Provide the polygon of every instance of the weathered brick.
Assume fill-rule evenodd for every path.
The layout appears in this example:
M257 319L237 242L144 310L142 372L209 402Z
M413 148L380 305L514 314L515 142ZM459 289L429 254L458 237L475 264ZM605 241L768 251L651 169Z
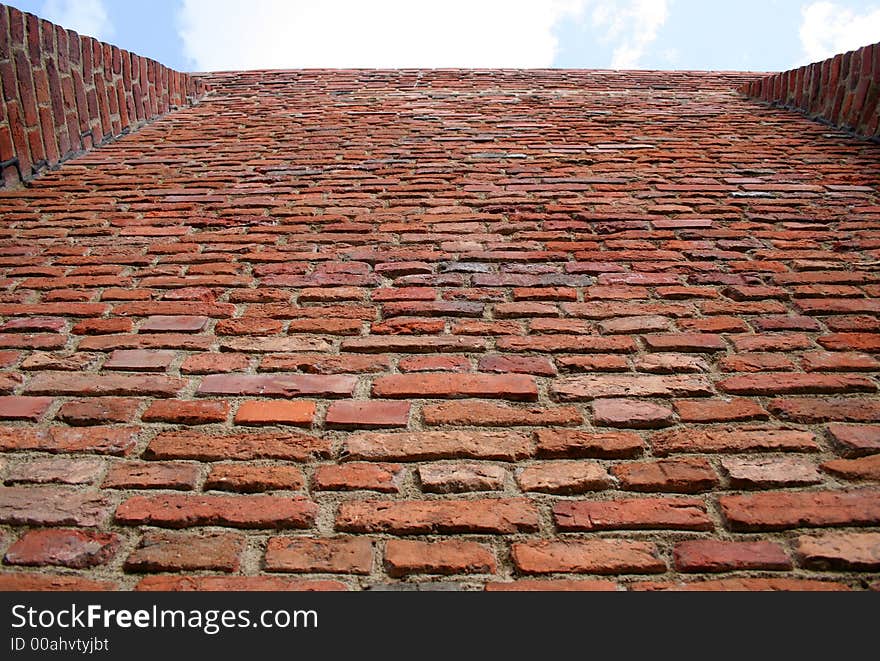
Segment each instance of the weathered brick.
M551 394L560 401L579 401L610 397L680 397L706 395L712 394L711 383L703 376L586 375L581 376L558 378L551 386Z
M562 494L582 493L607 489L611 486L612 481L606 470L595 462L545 461L524 467L517 475L517 480L522 490L528 492L540 492Z
M811 569L828 570L876 571L880 566L880 533L872 532L861 533L851 532L838 532L815 536L799 536L796 541L796 552L800 564Z
M7 484L20 483L38 483L85 484L93 482L104 471L104 460L95 458L73 458L51 457L47 458L38 458L8 466L6 471L4 480Z
M567 356L559 356L555 358L556 365L561 369L565 371L584 372L613 372L628 371L629 365L626 357L617 355L595 354L597 355Z
M240 404L234 418L234 423L238 425L252 426L259 425L291 425L307 427L311 426L316 410L316 402L309 400L296 400L292 401L282 400L275 401L253 400L246 400Z
M270 354L263 357L260 364L260 371L269 372L279 371L283 372L295 370L313 374L371 373L389 371L391 367L390 358L386 355L369 355L347 354L336 356L326 356L311 354ZM205 354L209 355L228 355L226 354ZM217 372L226 370L211 370Z
M642 582L630 584L628 589L640 591L650 590L679 591L701 591L745 592L768 591L846 591L850 589L845 585L828 581L806 579L777 577L779 578L735 578L666 583L650 582Z
M797 368L791 359L781 354L763 353L755 353L753 354L741 354L721 357L718 361L718 369L723 372L731 372L735 373L742 372L750 373L761 372L774 372L793 371Z
M459 533L485 533L508 534L520 532L535 532L538 528L538 513L534 505L525 499L484 499L480 500L378 501L349 501L341 503L336 519L336 529L350 532L382 532L398 534Z
M115 463L111 465L101 486L106 489L140 489L151 488L189 490L194 489L200 474L199 467L193 464L182 463L144 462L133 461Z
M246 354L224 353L198 353L189 356L184 360L180 367L181 374L210 374L243 371L248 367L250 360Z
M203 378L197 392L200 395L254 395L266 397L295 397L305 395L331 397L352 397L356 382L356 378L352 376L338 375L262 374L237 374L233 375L211 374Z
M118 589L118 585L115 581L97 580L69 574L63 575L54 575L42 573L35 573L1 572L0 577L0 591L45 591L49 592L68 591L84 592L111 591Z
M593 402L593 421L595 425L613 427L639 429L657 428L669 426L674 423L674 412L667 407L650 402L624 399L598 399Z
M665 317L654 315L652 316L637 316L623 317L603 320L598 325L603 333L612 334L631 334L648 333L664 331L669 329L670 320Z
M849 457L861 456L874 453L880 453L880 426L832 423L828 425L828 434L831 440L844 456Z
M719 503L727 526L733 531L742 532L808 527L876 525L880 522L880 491L869 489L846 491L764 492L750 495L731 495L719 497Z
M621 488L634 491L657 492L694 493L711 489L718 485L718 478L708 461L702 458L684 458L646 462L618 463L611 468L611 472L620 482Z
M851 397L843 398L817 398L796 397L772 399L766 406L767 410L779 419L802 423L813 423L829 421L880 422L880 401L876 398L855 398Z
M617 585L614 581L597 579L552 579L548 580L536 579L521 579L508 582L487 582L483 588L488 592L508 592L531 591L543 592L560 591L617 591Z
M131 572L147 572L205 570L233 572L238 571L246 540L242 534L226 532L214 532L198 533L161 531L146 533L124 563L124 570Z
M103 396L114 395L124 395L166 397L174 397L186 386L186 380L165 376L114 374L69 374L57 372L42 372L32 377L25 388L25 393L40 395Z
M18 565L51 565L75 568L87 568L107 563L115 554L121 543L119 536L113 533L105 533L72 529L39 529L28 531L8 549L4 559L5 564Z
M725 453L791 451L816 452L819 448L812 433L808 431L777 429L742 429L727 427L681 429L654 433L651 438L651 444L656 455L663 456L676 452L699 453Z
M588 540L546 541L532 541L512 544L511 554L514 564L520 572L527 574L562 573L617 574L644 573L662 573L666 571L666 564L660 559L658 549L654 543L619 539L592 539Z
M812 352L803 354L802 363L804 370L808 372L837 371L849 372L858 371L880 371L880 361L867 354L855 352Z
M0 396L0 418L5 419L37 421L49 408L55 399L50 397L6 396Z
M481 491L501 491L504 487L506 472L504 468L495 464L461 461L459 462L439 462L420 465L417 470L419 481L423 491L433 493L455 493Z
M265 566L268 571L282 572L315 573L369 574L372 567L372 540L367 538L345 537L324 538L290 537L271 537L268 542L265 557Z
M141 404L141 400L131 398L113 397L95 397L81 400L69 400L63 403L56 414L56 418L70 425L99 425L117 422L131 422L135 417L137 411Z
M117 522L124 525L151 525L163 527L180 528L195 526L212 525L246 528L307 528L313 525L317 509L314 503L299 497L261 496L173 495L134 496L124 501L117 507L115 517Z
M639 356L635 361L635 367L636 371L662 374L697 373L711 371L705 359L697 356L671 353L662 353L660 354L648 354Z
M495 427L533 425L559 426L580 425L583 421L583 415L574 407L559 407L543 408L535 407L523 408L485 402L468 400L461 402L454 402L432 405L425 405L422 410L423 421L428 425L473 426Z
M164 372L174 360L175 352L166 350L115 350L103 365L103 369L114 370L158 372Z
M357 462L351 462L338 465L329 465L319 466L315 469L313 482L315 490L323 491L338 490L342 491L355 490L368 490L386 493L397 493L400 489L402 467L398 464Z
M556 353L565 352L600 353L632 353L637 350L637 346L633 338L613 336L561 335L535 335L526 337L510 336L504 336L499 338L496 343L497 349L502 351Z
M645 444L641 437L631 432L607 432L601 433L570 430L542 429L536 432L538 455L543 457L566 458L628 458L638 456L643 452Z
M79 491L73 488L48 486L46 487L0 487L0 522L9 525L63 526L68 525L88 527L95 527L102 524L112 509L111 501L106 495L96 491Z
M450 337L369 336L365 337L351 338L343 340L340 349L345 352L366 353L439 353L444 352L459 353L482 352L487 347L484 339L458 336Z
M143 577L134 588L138 591L199 591L231 592L242 591L295 591L299 592L320 591L347 591L345 584L338 581L293 579L277 576L217 576L189 575L183 576L166 574Z
M526 356L509 356L493 354L481 357L478 363L479 371L502 373L517 373L532 374L542 376L552 376L556 374L556 370L547 358Z
M652 351L664 351L692 353L712 353L724 350L728 347L721 336L707 333L669 333L667 334L653 334L645 335L643 339L648 349Z
M62 452L88 452L100 454L125 455L133 451L137 443L137 429L122 427L93 427L84 429L54 426L44 428L0 427L0 451L25 451L34 450L57 453Z
M479 397L498 398L531 401L537 400L538 394L536 382L532 376L513 374L496 375L492 374L406 374L382 376L373 383L372 392L375 397L401 398L412 397L434 398L439 397L448 398Z
M742 335L733 337L732 341L737 352L786 352L802 350L815 347L809 337L803 334L791 333L775 333L764 335Z
M419 355L402 357L398 363L398 369L402 372L426 372L434 371L457 372L467 372L471 371L471 363L469 359L463 356L449 355L428 355L424 356Z
M460 540L448 540L427 542L410 540L390 540L386 543L384 559L386 571L391 577L401 577L413 574L493 574L497 569L494 553L486 546L475 542Z
M390 433L367 433L355 434L346 438L346 456L350 459L415 461L450 458L492 459L506 461L515 461L529 456L533 453L534 445L529 435L519 433L473 431L436 431L432 432Z
M752 458L726 457L721 460L722 471L727 475L731 488L774 488L790 486L800 486L814 484L821 482L821 477L814 462L807 459L796 457L770 457Z
M741 570L792 570L792 563L782 546L774 542L766 541L755 541L689 540L676 544L673 557L676 569L685 572L721 572Z
M305 482L302 472L299 468L292 466L266 466L246 464L229 463L212 465L203 489L227 491L242 493L252 493L273 490L300 490Z
M634 498L603 501L564 501L556 504L553 508L553 516L560 531L586 531L628 529L652 529L711 530L715 526L707 515L705 505L702 500L682 497L670 497L666 498Z
M221 401L192 401L170 400L160 400L152 403L144 412L140 418L145 422L162 422L187 425L196 425L225 422L229 409L228 403Z
M203 461L273 459L303 461L318 457L325 458L330 455L330 441L309 435L292 433L246 433L223 435L188 432L161 432L152 439L144 453L146 459L191 459Z

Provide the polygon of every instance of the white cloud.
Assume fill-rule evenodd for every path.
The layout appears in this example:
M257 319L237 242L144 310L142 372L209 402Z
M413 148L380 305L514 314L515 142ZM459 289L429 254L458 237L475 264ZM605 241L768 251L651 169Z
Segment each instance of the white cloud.
M105 41L114 34L114 30L102 0L45 0L41 10L40 15L50 21L65 28L74 30L79 33Z
M880 7L868 8L865 13L857 14L851 10L831 2L821 1L802 6L802 21L799 34L804 56L803 64L824 60L834 55L874 43L880 38Z
M184 43L184 53L198 71L274 68L353 67L550 67L559 45L553 29L563 18L580 16L589 0L250 0L183 0L178 19L178 32Z
M660 29L667 20L668 0L627 0L596 5L592 13L592 23L595 28L605 32L603 42L613 42L615 46L612 54L611 67L618 69L631 69L638 68L640 60L649 46L656 38Z

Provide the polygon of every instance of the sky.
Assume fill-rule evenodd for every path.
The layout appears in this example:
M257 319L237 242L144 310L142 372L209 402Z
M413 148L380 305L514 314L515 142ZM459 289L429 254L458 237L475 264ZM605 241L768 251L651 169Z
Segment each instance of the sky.
M8 4L185 72L273 68L348 67L456 67L733 70L770 71L787 70L880 40L880 0L148 0L4 0Z

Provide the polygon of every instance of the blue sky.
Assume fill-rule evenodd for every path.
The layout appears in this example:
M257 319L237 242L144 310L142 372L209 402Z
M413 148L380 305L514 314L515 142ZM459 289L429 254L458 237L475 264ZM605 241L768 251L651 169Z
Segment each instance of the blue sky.
M544 67L649 69L784 70L880 40L880 0L240 0L5 0L9 4L184 71L317 67Z

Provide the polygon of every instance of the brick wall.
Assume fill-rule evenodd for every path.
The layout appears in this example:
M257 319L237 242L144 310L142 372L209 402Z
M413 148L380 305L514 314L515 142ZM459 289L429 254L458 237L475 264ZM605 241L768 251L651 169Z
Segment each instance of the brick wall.
M775 74L751 81L740 87L740 91L752 97L783 107L800 110L815 119L824 120L835 126L848 129L861 136L880 141L880 42L852 51L837 55L832 58L796 69Z
M174 109L194 103L207 89L197 78L170 69L156 62L56 25L0 3L0 85L2 89L0 108L0 164L2 168L0 187L14 186L80 152L89 150Z

